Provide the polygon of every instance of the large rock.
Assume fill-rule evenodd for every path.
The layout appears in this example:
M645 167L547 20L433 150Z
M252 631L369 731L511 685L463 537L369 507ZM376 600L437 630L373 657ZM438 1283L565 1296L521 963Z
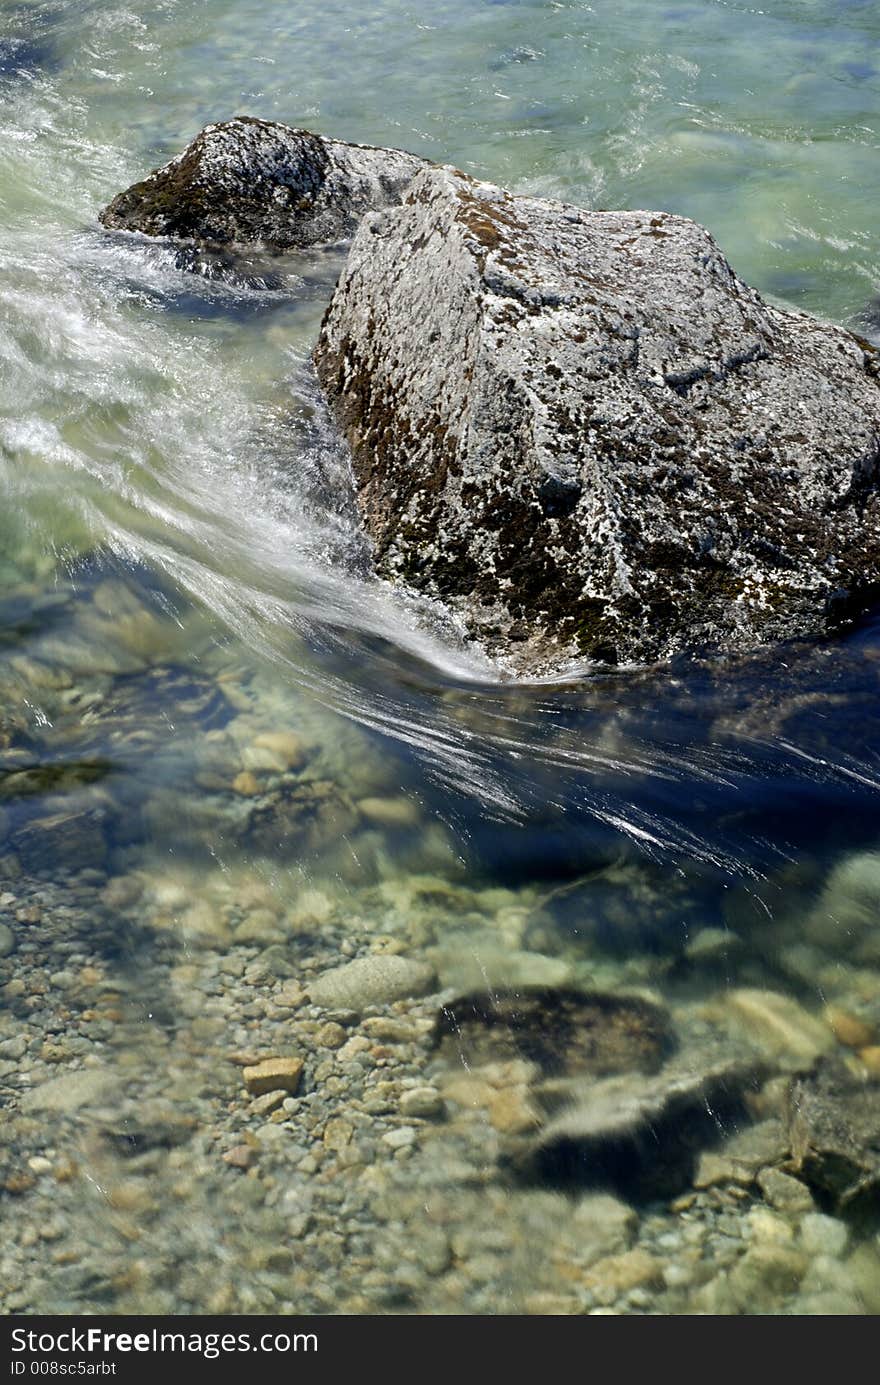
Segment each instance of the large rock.
M717 1144L722 1134L734 1132L745 1123L745 1098L757 1090L767 1075L768 1065L757 1058L725 1053L724 1044L699 1050L685 1048L656 1075L625 1073L590 1081L576 1080L566 1084L547 1084L535 1094L549 1107L562 1097L565 1103L525 1149L513 1151L513 1161L524 1173L555 1185L610 1186L634 1198L673 1195L692 1181L700 1151Z
M476 991L449 1001L440 1009L436 1035L442 1049L469 1070L487 1064L519 1059L536 1064L544 1075L598 1075L630 1070L654 1071L676 1044L669 1015L661 1006L641 996L524 985L510 990Z
M256 243L282 251L350 238L365 211L396 203L424 161L401 151L349 144L277 123L239 116L227 122L207 126L179 156L117 196L101 214L100 220L109 228L184 239L212 245Z
M510 194L451 169L428 167L413 180L402 205L364 218L325 320L315 356L318 372L352 449L361 509L380 571L444 600L460 613L471 632L520 668L560 667L571 654L612 662L666 657L685 647L743 648L768 640L822 631L848 614L880 581L880 393L876 352L844 330L769 304L736 277L707 231L683 217L651 212L598 212Z

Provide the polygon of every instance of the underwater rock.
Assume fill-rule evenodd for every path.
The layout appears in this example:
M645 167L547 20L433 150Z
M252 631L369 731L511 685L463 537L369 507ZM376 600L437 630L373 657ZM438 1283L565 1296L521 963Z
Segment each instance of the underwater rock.
M789 1245L768 1242L752 1246L737 1263L729 1275L728 1284L734 1302L742 1311L751 1311L756 1303L774 1302L795 1293L807 1268L807 1256L801 1251Z
M757 1181L766 1201L777 1210L784 1213L796 1215L811 1211L815 1206L811 1193L804 1183L779 1169L774 1167L769 1167L760 1171Z
M66 1072L59 1077L48 1080L24 1093L21 1099L22 1110L29 1112L50 1112L70 1115L85 1107L114 1101L117 1096L117 1078L111 1070L102 1067Z
M255 850L270 853L288 849L292 841L297 841L307 851L318 851L353 831L358 821L357 812L347 795L332 781L314 781L302 782L286 777L269 792L255 801L253 808L248 810L245 838Z
M161 1099L155 1099L139 1104L128 1103L117 1111L113 1119L102 1120L102 1135L107 1144L123 1157L136 1158L151 1150L168 1150L181 1146L191 1139L198 1129L198 1119L192 1114L169 1104Z
M640 952L662 953L673 958L680 956L690 936L700 928L711 904L704 886L690 873L672 879L652 862L626 856L598 864L589 872L553 885L540 899L540 905L524 934L524 942L531 948L570 954L574 950L591 958L598 950L624 960ZM678 926L670 930L669 921L674 915Z
M713 1060L706 1054L682 1053L655 1075L624 1073L590 1082L571 1083L565 1095L567 1102L515 1161L526 1175L554 1185L608 1187L635 1199L672 1195L692 1182L700 1150L715 1144L726 1128L733 1130L743 1118L745 1096L755 1090L766 1073L766 1066L757 1060L732 1057L720 1050Z
M740 988L731 991L726 998L726 1006L749 1037L786 1067L810 1066L819 1056L835 1047L835 1037L829 1026L806 1010L792 997L766 989Z
M280 252L349 239L365 211L395 204L424 161L402 151L350 144L277 123L244 116L205 127L179 156L114 198L99 215L104 227L217 245L256 242Z
M313 1003L328 1009L361 1011L372 1006L386 1005L398 1000L413 998L427 994L437 982L432 966L395 954L376 953L360 958L324 973L308 984L309 996Z
M789 1091L788 1126L794 1172L835 1210L858 1212L880 1210L880 1084L868 1083L856 1076L842 1060L825 1058L811 1073L793 1080Z
M31 818L11 834L9 842L23 868L30 872L39 873L43 871L53 873L61 866L78 870L103 866L107 853L105 833L106 807L73 808Z
M462 994L488 987L495 991L521 992L525 989L566 987L571 981L573 974L572 964L564 958L515 948L491 930L476 930L472 928L443 930L430 954L444 987L449 987Z
M880 906L880 852L862 851L844 856L830 872L821 895L804 923L803 932L808 940L829 951L849 951L863 936L873 931Z
M568 1077L635 1070L648 1072L657 1068L674 1043L669 1017L660 1006L640 997L561 989L525 987L521 990L478 992L450 1001L441 1008L436 1031L440 1047L470 1070L489 1063L506 1062L517 1059L533 1064L547 1077Z
M660 659L694 647L734 650L834 628L875 597L880 579L880 362L874 347L842 329L767 303L736 276L706 230L681 216L641 211L599 212L511 194L449 168L426 167L413 179L402 204L363 218L324 322L315 355L318 374L352 450L360 506L379 572L445 601L484 645L520 671L560 669L574 656L609 662Z
M245 1066L242 1074L247 1091L252 1095L261 1096L280 1091L294 1093L298 1089L304 1065L303 1059L295 1058L272 1058L264 1059L253 1065Z

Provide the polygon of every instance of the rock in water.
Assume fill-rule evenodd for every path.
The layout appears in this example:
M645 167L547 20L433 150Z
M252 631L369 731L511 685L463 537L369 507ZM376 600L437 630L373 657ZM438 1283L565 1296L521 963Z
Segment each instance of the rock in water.
M610 1186L637 1198L673 1195L693 1180L698 1151L717 1142L724 1129L735 1130L744 1123L744 1095L757 1090L768 1071L762 1061L707 1050L703 1053L684 1050L654 1076L627 1073L569 1085L567 1104L539 1133L530 1147L513 1155L522 1172L554 1185Z
M472 634L520 669L560 668L572 655L612 662L663 658L690 647L732 649L823 630L841 619L880 582L880 362L873 348L837 327L768 304L735 276L707 231L683 217L639 211L599 212L509 194L448 168L427 167L413 180L402 205L364 218L326 316L315 356L318 372L352 449L360 503L379 571L442 599L460 612Z
M362 957L325 972L308 984L309 995L314 1004L327 1008L352 1009L360 1012L372 1006L380 1006L428 993L436 983L435 973L428 964L398 955L377 953Z
M654 1071L675 1044L669 1017L661 1007L639 996L524 986L514 991L479 991L447 1002L440 1011L436 1037L441 1046L468 1070L486 1063L524 1059L548 1075L605 1074L623 1070Z
M105 227L214 244L258 242L280 252L350 238L364 212L396 203L424 161L401 151L349 144L277 123L239 116L227 122L207 126L181 154L115 198L99 217Z
M793 1080L789 1093L787 1118L794 1170L833 1210L876 1215L880 1207L880 1087L875 1083L866 1083L852 1073L843 1062L826 1058L820 1062L812 1073Z

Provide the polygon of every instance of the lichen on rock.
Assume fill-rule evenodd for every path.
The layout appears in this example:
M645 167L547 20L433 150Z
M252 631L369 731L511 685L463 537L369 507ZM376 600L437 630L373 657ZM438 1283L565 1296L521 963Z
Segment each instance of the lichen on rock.
M692 648L737 649L831 629L876 595L880 581L880 390L874 349L841 328L769 304L737 277L706 230L684 217L643 211L599 212L511 194L449 168L428 167L415 176L402 205L366 216L357 233L315 349L316 368L352 450L360 504L379 572L440 598L458 612L473 636L519 671L555 671L577 657L613 663L659 659Z

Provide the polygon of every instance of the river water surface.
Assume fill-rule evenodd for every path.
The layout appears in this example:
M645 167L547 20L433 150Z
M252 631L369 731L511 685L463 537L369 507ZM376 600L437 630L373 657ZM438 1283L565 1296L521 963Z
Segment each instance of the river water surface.
M308 1005L308 978L357 956L402 954L434 966L443 990L567 985L652 995L685 1031L748 1012L778 1084L830 1044L855 1076L880 1071L880 618L829 644L797 644L740 660L687 659L659 669L583 670L564 684L519 684L463 641L445 613L372 580L348 489L348 460L323 410L308 360L343 252L253 261L244 277L211 279L179 269L173 246L102 231L96 213L115 193L174 153L206 123L243 112L418 153L514 188L590 206L669 209L705 223L741 275L772 300L806 309L880 341L880 239L876 211L880 85L880 18L864 1L475 0L278 3L273 0L75 0L60 4L0 1L0 982L0 1082L10 1117L0 1139L10 1231L0 1255L0 1304L7 1312L875 1312L880 1308L880 1258L873 1219L853 1221L818 1191L815 1210L770 1207L755 1179L679 1177L674 1199L615 1188L624 1202L600 1205L589 1178L565 1189L509 1171L509 1137L529 1138L529 1117L499 1113L500 1096L527 1104L529 1076L499 1057L479 1092L456 1089L428 1030L439 1001L404 997L360 1020L358 1004ZM242 1061L282 1053L307 1060L299 1089L273 1108L242 1094ZM784 1124L783 1107L763 1093L740 1121ZM765 1017L784 998L783 1038ZM587 1229L570 1243L571 1205Z

